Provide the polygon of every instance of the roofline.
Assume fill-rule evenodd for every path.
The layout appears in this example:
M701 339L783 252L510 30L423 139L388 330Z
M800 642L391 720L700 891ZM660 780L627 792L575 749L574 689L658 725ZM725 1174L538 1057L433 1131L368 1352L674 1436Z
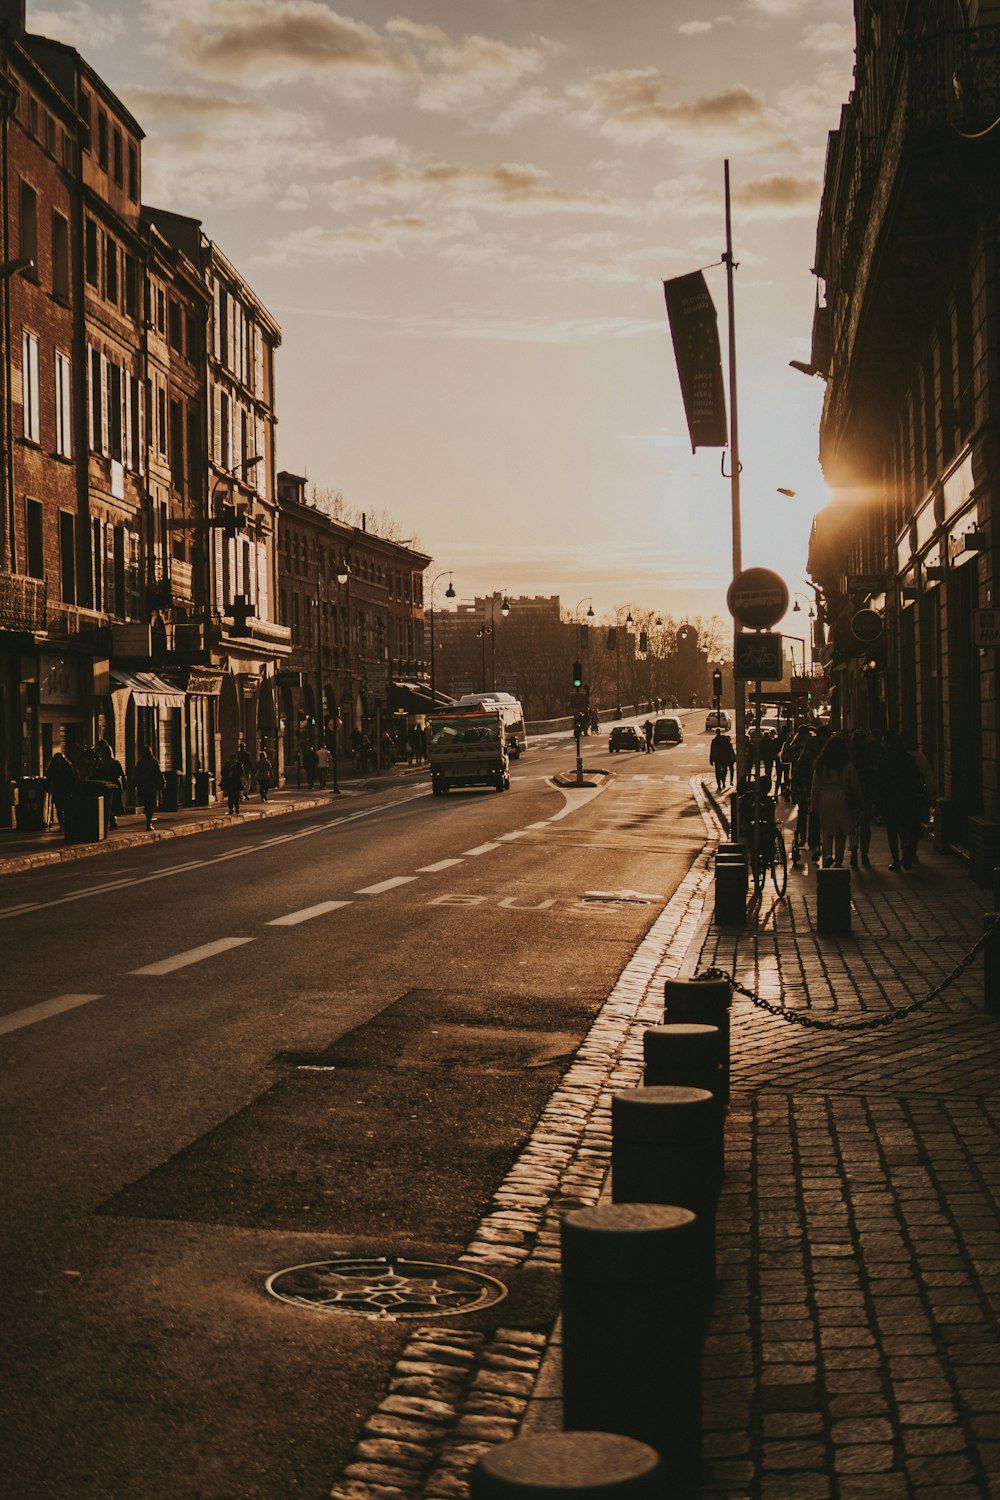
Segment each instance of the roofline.
M86 76L92 87L115 105L140 140L147 138L145 132L133 114L77 49L67 44L41 34L26 31L20 39L24 44L35 43L59 51L74 57L81 72Z

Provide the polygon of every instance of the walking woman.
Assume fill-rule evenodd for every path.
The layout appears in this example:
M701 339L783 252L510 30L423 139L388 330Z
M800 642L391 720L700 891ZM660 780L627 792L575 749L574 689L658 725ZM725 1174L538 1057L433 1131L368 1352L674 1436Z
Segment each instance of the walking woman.
M893 731L886 731L882 738L882 748L876 765L875 782L875 805L885 825L890 855L889 869L894 872L911 869L915 859L919 836L923 791L921 776L913 757L908 753L900 735Z
M133 782L136 794L136 800L142 805L145 815L147 832L152 830L158 798L165 784L162 770L149 745L144 743L140 748L133 774Z
M836 735L831 737L817 758L810 797L810 809L818 815L824 868L842 866L847 839L858 821L862 797L861 781L851 760L849 746L842 737Z

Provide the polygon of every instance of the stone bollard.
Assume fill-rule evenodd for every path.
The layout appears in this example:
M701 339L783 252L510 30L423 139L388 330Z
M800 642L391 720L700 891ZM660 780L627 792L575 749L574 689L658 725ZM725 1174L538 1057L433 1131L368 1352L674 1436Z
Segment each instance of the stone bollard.
M662 1500L667 1490L662 1463L656 1450L644 1443L615 1433L570 1431L540 1433L514 1439L494 1447L478 1459L470 1474L470 1500Z
M718 1098L705 1089L676 1086L654 1086L621 1091L612 1095L612 1200L617 1203L649 1203L672 1204L689 1209L697 1216L703 1282L709 1295L715 1284L715 1217L724 1171L724 1112Z
M728 1107L728 1092L722 1033L717 1026L692 1022L676 1022L647 1028L644 1034L644 1085L648 1087L662 1085L688 1086L707 1090L717 1096L724 1109Z
M849 935L851 931L851 874L848 868L817 869L817 932L822 935L833 936Z
M746 847L741 844L719 845L715 853L714 919L717 925L732 926L744 926L746 919L748 868Z
M664 1460L670 1495L690 1493L700 1480L702 1448L701 1369L702 1291L698 1275L699 1247L694 1213L677 1206L611 1203L568 1212L561 1224L563 1335L563 1415L566 1429L613 1431L651 1445Z
M724 1083L723 1093L728 1099L730 1084L730 1008L732 1000L732 987L727 979L700 980L681 978L664 981L664 1020L667 1024L693 1022L716 1026L721 1034L722 1064Z
M984 933L988 936L983 950L984 970L984 1011L989 1014L1000 1014L1000 915L993 913L986 913L984 919Z

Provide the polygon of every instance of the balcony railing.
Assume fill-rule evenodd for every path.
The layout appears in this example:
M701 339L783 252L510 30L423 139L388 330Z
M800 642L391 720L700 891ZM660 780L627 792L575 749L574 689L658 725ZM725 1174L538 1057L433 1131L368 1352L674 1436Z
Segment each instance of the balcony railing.
M0 571L0 630L28 633L43 632L47 629L47 589L45 580L18 574Z

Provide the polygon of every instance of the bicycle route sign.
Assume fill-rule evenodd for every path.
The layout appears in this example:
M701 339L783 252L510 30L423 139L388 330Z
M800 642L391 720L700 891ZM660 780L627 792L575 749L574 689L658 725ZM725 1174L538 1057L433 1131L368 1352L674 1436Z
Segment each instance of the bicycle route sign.
M733 580L727 592L727 605L732 616L740 624L749 629L766 630L777 623L787 611L789 603L789 591L783 579L770 569L755 567L740 572Z
M783 649L783 637L779 634L758 632L747 634L737 633L734 638L734 678L739 681L780 681L784 674Z

